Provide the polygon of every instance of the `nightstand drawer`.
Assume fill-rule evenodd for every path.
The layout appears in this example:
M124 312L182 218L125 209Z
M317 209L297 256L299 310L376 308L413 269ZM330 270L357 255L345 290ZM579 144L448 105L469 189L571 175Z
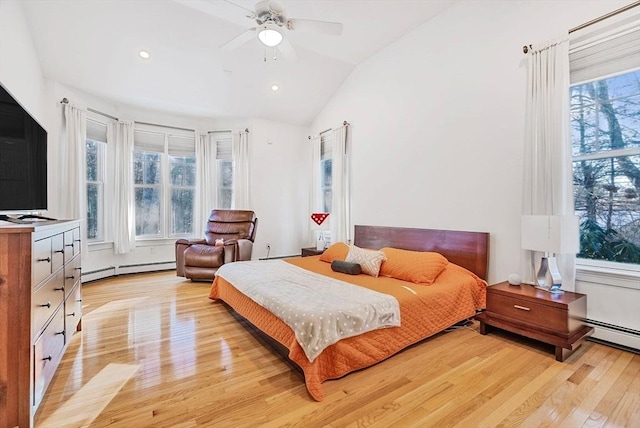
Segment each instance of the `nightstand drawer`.
M531 325L563 333L568 333L567 316L567 311L546 305L532 302L521 299L492 293L488 293L487 298L487 308L488 316L499 318L507 318L516 323Z

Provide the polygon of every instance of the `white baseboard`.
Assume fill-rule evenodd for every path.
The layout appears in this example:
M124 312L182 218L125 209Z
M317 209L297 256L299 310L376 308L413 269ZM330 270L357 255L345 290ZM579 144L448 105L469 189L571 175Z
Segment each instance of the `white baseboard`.
M124 265L116 267L110 267L88 272L83 272L81 278L81 282L84 283L101 279L127 274L161 271L176 269L176 262L159 262L157 263L149 263L130 265Z

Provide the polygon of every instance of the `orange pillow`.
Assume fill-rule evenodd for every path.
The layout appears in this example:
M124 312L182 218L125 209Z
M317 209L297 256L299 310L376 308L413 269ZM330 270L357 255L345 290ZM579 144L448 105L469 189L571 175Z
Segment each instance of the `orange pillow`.
M349 251L349 246L342 242L337 242L325 250L321 255L320 260L326 262L331 263L336 260L344 261Z
M381 251L386 255L387 259L382 265L380 271L380 275L424 285L431 285L440 273L445 269L449 262L445 257L438 253L434 252L424 252L404 250L395 248L385 247Z

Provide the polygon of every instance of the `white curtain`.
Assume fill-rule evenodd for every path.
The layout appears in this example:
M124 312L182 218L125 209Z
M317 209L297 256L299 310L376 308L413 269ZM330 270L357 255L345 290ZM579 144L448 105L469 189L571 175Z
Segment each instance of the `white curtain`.
M66 102L63 106L64 116L64 129L62 133L62 160L61 181L63 188L61 195L62 202L61 213L64 218L81 219L82 237L81 242L83 255L88 255L86 221L87 210L86 167L86 110Z
M113 220L114 253L119 254L129 253L135 246L135 208L133 184L133 164L134 130L132 121L119 121L108 124L107 139L109 144L114 144L115 150L115 170L114 185L116 190L113 202L112 216Z
M241 131L233 134L233 161L234 165L233 170L233 181L232 208L237 209L251 209L250 200L250 187L249 164L249 131Z
M527 67L526 108L523 197L523 215L574 215L573 202L569 102L569 43L567 39L548 42L535 46L529 54ZM563 279L563 290L575 290L575 254L562 254L557 257L559 269ZM540 255L529 251L523 251L522 266L523 277L526 282L534 282L535 274L534 261L540 259Z
M321 159L321 139L319 135L311 139L311 155L312 175L310 183L309 196L309 212L306 224L308 225L308 238L307 240L309 245L316 245L316 230L310 217L312 213L321 211L322 203L322 194L320 190L321 186L321 167L320 163ZM331 221L331 215L329 218L329 224Z
M350 219L350 196L348 186L349 182L348 178L349 174L349 158L347 150L348 125L344 125L333 131L332 162L332 203L330 219L331 242L349 242L351 238L350 235L351 228Z
M196 236L200 237L204 236L205 225L209 217L211 210L217 207L217 149L213 134L208 133L196 132L196 181L195 215L194 218L195 223L194 230Z

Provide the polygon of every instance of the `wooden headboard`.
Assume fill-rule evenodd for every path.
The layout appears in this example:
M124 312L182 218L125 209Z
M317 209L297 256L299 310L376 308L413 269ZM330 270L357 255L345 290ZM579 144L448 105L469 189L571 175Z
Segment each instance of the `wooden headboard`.
M364 248L377 249L385 247L392 247L416 251L430 251L440 253L451 262L467 269L483 279L487 280L489 245L489 234L484 232L472 232L392 227L355 225L354 245Z

